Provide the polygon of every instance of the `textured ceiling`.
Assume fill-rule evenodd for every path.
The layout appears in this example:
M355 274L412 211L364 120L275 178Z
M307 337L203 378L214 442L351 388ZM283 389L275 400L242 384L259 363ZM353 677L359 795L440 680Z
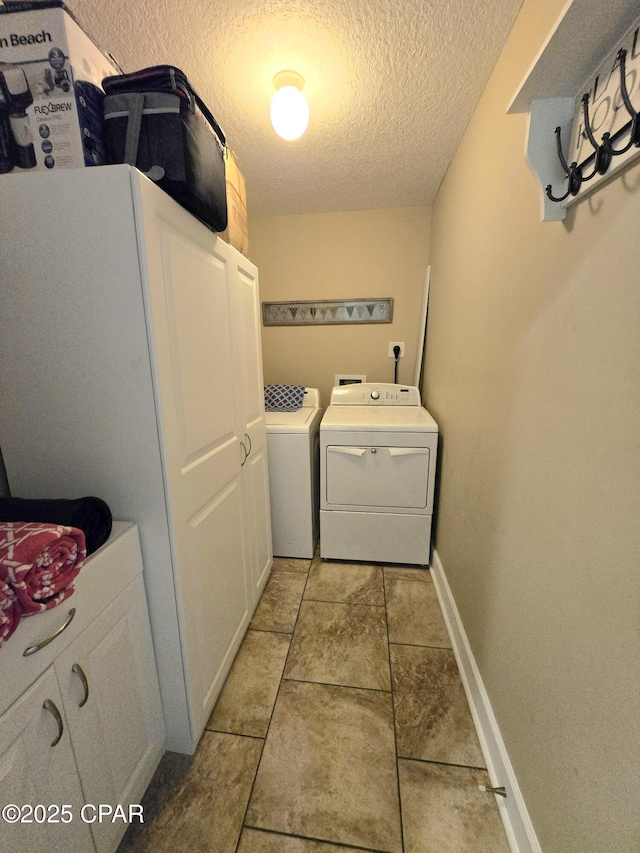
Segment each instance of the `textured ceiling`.
M180 66L219 121L239 159L246 182L250 215L271 215L430 204L436 192L517 14L522 0L105 0L67 0L67 5L102 48L113 55L126 71L164 62ZM303 74L311 117L308 132L296 142L283 142L270 127L269 108L274 74L288 68Z

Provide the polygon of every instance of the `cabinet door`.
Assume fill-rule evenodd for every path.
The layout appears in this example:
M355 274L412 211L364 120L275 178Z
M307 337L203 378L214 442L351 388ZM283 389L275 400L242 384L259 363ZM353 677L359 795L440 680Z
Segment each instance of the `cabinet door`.
M244 441L249 455L244 466L243 477L243 508L245 515L245 526L248 532L248 571L252 592L253 604L257 603L270 571L272 560L272 547L269 494L261 339L261 323L258 275L257 268L237 253L234 262L237 334L237 369L241 391L242 426L244 433Z
M249 591L245 576L240 477L242 458L239 389L234 369L233 300L233 269L229 261L234 251L149 182L140 177L140 229L149 340L164 468L177 602L189 705L192 750L198 741L250 619Z
M241 392L241 401L243 430L251 437L252 451L260 449L266 441L262 355L261 340L261 323L259 293L258 271L250 262L235 252L233 268L234 276L234 295L236 299L236 317L238 332L238 362L237 367Z
M86 803L120 805L139 802L161 757L164 744L164 727L142 575L140 575L56 661L55 667ZM98 853L114 850L127 827L121 820L91 823L91 828Z
M0 852L7 853L51 853L57 851L68 853L85 853L94 849L89 826L83 822L80 816L83 800L61 698L53 668L49 668L0 718L0 804L59 806L69 806L64 815L47 812L48 817L57 817L59 823L40 823L35 821L42 815L32 814L30 823L9 824L0 820ZM53 703L52 710L43 707L46 700ZM60 724L54 718L55 710L60 714ZM73 815L71 822L65 823L68 813ZM62 736L56 743L60 730L62 724Z
M269 499L269 488L266 445L254 452L247 458L243 472L243 487L244 509L247 519L246 526L249 531L249 554L250 566L248 571L252 588L253 602L257 604L270 573L272 562L272 542Z

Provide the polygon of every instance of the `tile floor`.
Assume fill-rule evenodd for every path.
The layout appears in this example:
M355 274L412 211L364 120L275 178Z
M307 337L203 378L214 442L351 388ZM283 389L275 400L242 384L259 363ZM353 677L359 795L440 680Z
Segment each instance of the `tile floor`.
M424 569L327 562L275 558L274 569L194 757L166 753L144 798L146 824L129 828L118 853L160 853L185 850L191 853L415 853L508 853L509 849L493 795L480 793L478 784L490 784L430 574Z

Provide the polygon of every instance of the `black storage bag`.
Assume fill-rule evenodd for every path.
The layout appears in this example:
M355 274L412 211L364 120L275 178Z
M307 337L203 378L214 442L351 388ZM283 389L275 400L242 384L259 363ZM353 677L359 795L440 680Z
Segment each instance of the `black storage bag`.
M137 167L184 207L199 218L214 231L223 231L227 226L227 212L224 155L225 136L212 114L194 91L182 71L172 66L163 65L147 68L131 74L108 77L103 80L106 149L109 163L128 163Z
M11 497L0 497L0 520L5 521L20 521L36 523L60 524L77 528L83 531L85 537L87 556L93 553L109 538L112 528L112 513L106 502L94 495L75 499L27 499Z

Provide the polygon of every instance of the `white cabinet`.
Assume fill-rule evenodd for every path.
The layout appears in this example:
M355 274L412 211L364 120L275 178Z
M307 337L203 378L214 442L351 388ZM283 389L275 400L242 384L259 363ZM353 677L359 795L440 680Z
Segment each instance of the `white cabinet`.
M0 803L20 806L42 804L68 805L73 819L67 823L68 815L46 815L58 819L60 823L39 823L27 812L22 813L32 822L9 824L4 820L0 825L0 852L5 853L50 853L54 851L82 853L93 849L90 827L80 820L80 811L84 802L68 731L64 718L63 705L54 671L50 667L0 719ZM49 710L43 706L45 702L52 703ZM60 716L60 724L55 717L56 711Z
M174 202L148 181L138 183L138 207L146 270L145 302L153 351L152 369L156 401L176 588L181 600L180 629L190 714L198 736L204 727L227 670L250 617L251 604L244 562L243 500L241 476L243 428L234 373L236 294L235 270L226 245L179 208L177 217Z
M11 825L0 821L0 851L50 852L57 851L113 853L128 826L122 821L94 820L97 805L124 806L139 803L164 750L164 727L143 580L137 531L133 524L115 523L113 538L88 560L75 581L75 593L55 611L74 604L74 618L63 631L39 651L25 657L23 650L47 638L39 619L52 611L25 619L0 652L0 679L10 670L13 678L4 681L10 691L2 697L11 703L0 719L0 804L15 803L32 822ZM48 806L46 812L29 815L26 809L37 804ZM22 657L24 685L14 675ZM87 803L86 823L80 813ZM52 806L68 806L58 814ZM28 686L34 672L39 677Z
M55 668L85 800L89 804L117 804L138 803L157 765L163 726L143 581L141 574L56 661ZM96 821L90 822L97 853L113 850L126 829L122 822Z
M261 359L258 277L256 268L139 173L127 166L111 166L43 175L14 175L0 183L0 265L6 285L0 292L0 434L9 483L14 494L26 497L100 495L118 517L131 518L139 525L151 621L169 749L193 753L244 634L272 564Z

